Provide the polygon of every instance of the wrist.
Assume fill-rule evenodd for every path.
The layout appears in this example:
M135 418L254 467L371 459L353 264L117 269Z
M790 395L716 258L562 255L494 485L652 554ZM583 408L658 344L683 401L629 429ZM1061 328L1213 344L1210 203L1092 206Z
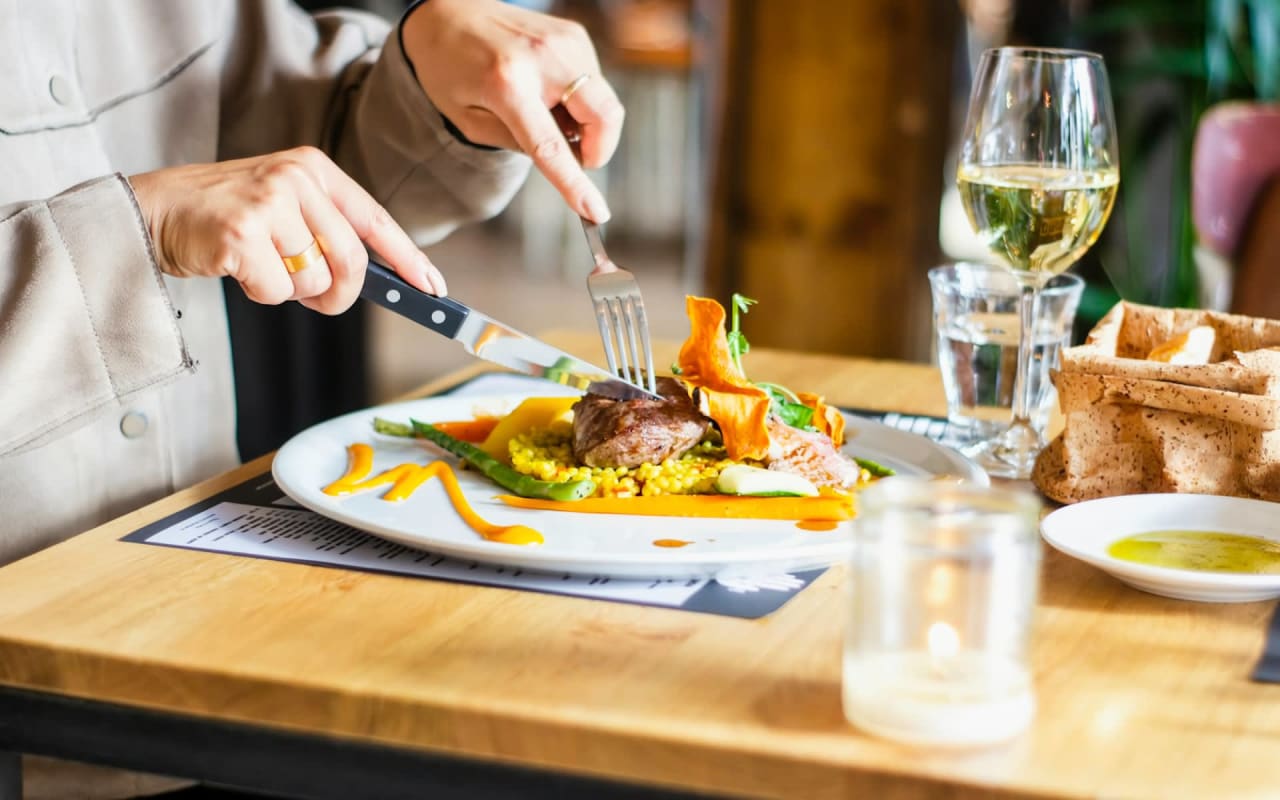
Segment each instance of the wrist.
M500 149L471 141L443 111L427 91L417 64L413 56L414 52L426 52L432 45L429 39L429 29L432 23L430 17L431 13L437 11L446 0L416 0L405 12L397 29L400 47L406 61L424 94L434 107L441 119L445 129L455 141L479 150L492 151Z

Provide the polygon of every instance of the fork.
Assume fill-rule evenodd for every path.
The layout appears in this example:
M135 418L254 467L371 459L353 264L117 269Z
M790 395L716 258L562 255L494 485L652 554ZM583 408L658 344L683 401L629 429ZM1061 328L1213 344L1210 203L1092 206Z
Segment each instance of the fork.
M640 385L656 396L656 381L649 330L642 296L637 281L632 273L616 265L606 252L601 227L585 217L580 217L595 267L586 280L591 297L609 371L625 381ZM581 133L573 119L561 104L551 110L575 156L581 164Z
M656 382L650 336L642 296L637 282L632 273L617 266L609 257L605 249L600 225L582 217L582 225L595 265L587 280L588 289L594 305L595 314L605 352L608 369L617 376L632 383L643 383L650 393L656 394Z

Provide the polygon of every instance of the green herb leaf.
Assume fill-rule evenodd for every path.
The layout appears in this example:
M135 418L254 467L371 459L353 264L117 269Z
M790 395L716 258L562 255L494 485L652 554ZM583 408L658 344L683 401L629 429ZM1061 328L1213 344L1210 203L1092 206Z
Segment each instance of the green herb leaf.
M804 430L811 429L813 412L812 408L788 397L781 387L764 383L756 385L765 390L771 399L771 413L777 416L786 424L792 427Z
M741 361L742 356L749 352L750 346L740 329L740 315L747 313L749 306L755 304L755 300L734 292L731 299L731 326L726 338L730 354L739 373L745 376Z
M804 430L813 430L811 425L813 409L802 404L788 402L776 405L774 410L784 422L792 427Z

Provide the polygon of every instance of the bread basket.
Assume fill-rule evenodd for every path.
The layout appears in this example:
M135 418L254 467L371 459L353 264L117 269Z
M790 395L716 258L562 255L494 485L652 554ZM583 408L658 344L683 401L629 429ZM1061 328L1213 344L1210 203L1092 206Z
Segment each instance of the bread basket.
M1065 428L1039 456L1031 479L1046 496L1064 503L1115 495L1154 492L1200 493L1280 500L1280 321L1191 309L1167 309L1122 302L1110 310L1079 347L1063 349L1059 367L1053 375ZM1206 364L1173 364L1146 358L1155 348L1202 324L1214 330L1213 347Z

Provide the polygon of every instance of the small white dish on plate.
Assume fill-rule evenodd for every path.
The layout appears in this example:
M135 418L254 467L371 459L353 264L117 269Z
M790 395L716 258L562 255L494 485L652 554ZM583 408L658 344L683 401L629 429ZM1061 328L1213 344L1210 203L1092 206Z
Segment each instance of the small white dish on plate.
M1055 549L1093 565L1137 589L1170 598L1208 602L1252 602L1280 597L1280 575L1215 572L1152 566L1115 558L1107 550L1118 539L1145 532L1168 530L1204 531L1252 536L1280 542L1280 504L1255 499L1195 494L1143 494L1111 497L1077 503L1052 512L1041 521L1041 535Z

